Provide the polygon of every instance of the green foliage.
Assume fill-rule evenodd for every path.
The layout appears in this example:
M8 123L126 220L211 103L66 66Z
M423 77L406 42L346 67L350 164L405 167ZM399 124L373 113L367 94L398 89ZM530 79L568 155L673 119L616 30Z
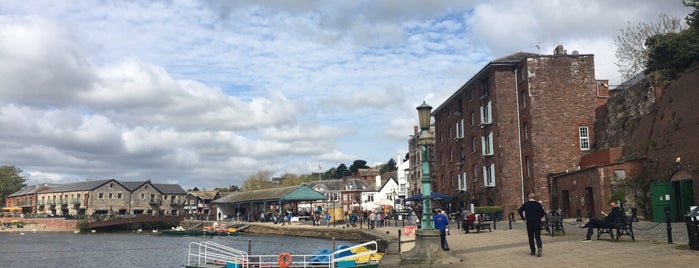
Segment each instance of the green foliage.
M380 174L384 174L384 173L396 171L397 169L396 161L392 158L390 159L389 159L387 163L381 166L380 170Z
M366 165L367 163L366 161L362 160L355 160L351 166L349 168L351 176L353 174L358 174L358 170L360 169L371 168Z
M271 181L271 172L267 170L262 170L253 175L252 175L245 180L242 187L244 191L258 190L262 189L273 188L274 186Z
M686 19L690 28L680 32L654 35L646 40L646 45L650 51L647 66L648 70L660 72L663 80L672 80L676 78L678 74L683 72L699 61L699 0L686 0L682 2L686 6L693 7L694 11L688 15Z
M502 212L502 207L500 206L477 206L479 207L474 207L474 213L479 214L494 214Z
M88 220L81 220L77 222L77 228L81 230L81 231L84 230L90 229L89 228L90 225Z
M5 197L20 190L23 187L27 185L25 183L26 179L19 175L22 171L22 170L13 166L0 166L0 200L4 200Z
M351 175L350 171L344 163L342 164L340 164L335 171L334 178L336 179L340 179L346 176L347 176Z

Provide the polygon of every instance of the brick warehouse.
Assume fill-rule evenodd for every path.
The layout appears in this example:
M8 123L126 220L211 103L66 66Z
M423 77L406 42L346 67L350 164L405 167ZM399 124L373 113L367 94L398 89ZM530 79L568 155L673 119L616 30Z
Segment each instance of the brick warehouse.
M433 111L435 127L434 191L455 195L452 205L459 207L468 203L479 205L502 205L504 213L514 211L522 204L526 193L533 192L540 198L545 207L550 207L550 188L546 179L549 174L578 169L581 157L591 152L594 139L595 110L606 103L607 81L594 79L594 55L588 54L568 53L559 45L551 56L519 52L490 62L443 103Z

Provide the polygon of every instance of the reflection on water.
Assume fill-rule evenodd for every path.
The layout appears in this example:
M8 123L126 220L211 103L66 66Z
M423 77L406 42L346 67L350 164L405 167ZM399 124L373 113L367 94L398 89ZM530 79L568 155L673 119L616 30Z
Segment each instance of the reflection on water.
M17 233L0 233L0 267L183 267L187 260L188 246L190 242L212 241L244 251L248 251L248 244L251 244L251 254L277 254L283 252L289 252L293 254L311 254L319 249L330 248L334 245L331 240L302 237L294 237L245 235L225 237L188 237L168 236L152 233L106 233L84 234L62 233L28 233L22 236ZM354 245L356 242L340 241L335 241L335 245Z

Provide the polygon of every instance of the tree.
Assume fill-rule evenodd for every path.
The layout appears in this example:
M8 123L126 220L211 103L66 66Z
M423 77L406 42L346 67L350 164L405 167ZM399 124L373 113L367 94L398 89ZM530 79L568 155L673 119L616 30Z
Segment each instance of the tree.
M646 69L657 71L661 74L661 80L669 81L675 79L677 75L694 66L699 60L699 20L699 1L694 0L692 1L682 1L686 6L693 7L694 11L686 18L689 28L680 32L674 32L655 35L647 39L646 44L650 51Z
M367 162L363 160L355 160L351 166L349 167L349 171L350 171L352 175L354 175L358 174L358 169L371 168L366 165Z
M337 170L335 167L333 167L329 169L324 173L322 174L322 178L325 179L330 179L334 178Z
M615 63L619 70L623 80L627 80L633 77L645 69L647 65L651 48L646 44L649 37L671 33L675 33L683 31L685 27L679 18L669 16L665 14L660 14L657 21L647 23L643 22L633 27L629 21L627 27L622 29L620 34L615 41L617 48L615 54L617 60Z
M396 161L392 158L386 163L387 164L382 165L380 170L380 174L384 174L384 173L396 171L397 169Z
M339 179L351 174L350 171L344 163L338 166L335 171L334 178Z
M693 7L694 9L695 10L686 17L686 21L690 28L697 29L699 29L699 0L683 0L683 4L688 7Z
M23 171L22 170L13 166L0 166L0 200L4 200L6 196L7 196L20 190L26 186L25 181L27 180L19 174Z
M270 188L271 184L271 172L267 170L262 170L253 175L249 176L244 182L242 188L247 191L265 189Z
M283 187L290 186L296 186L301 184L302 182L301 178L298 178L300 177L296 175L291 173L287 173L282 176L279 186Z

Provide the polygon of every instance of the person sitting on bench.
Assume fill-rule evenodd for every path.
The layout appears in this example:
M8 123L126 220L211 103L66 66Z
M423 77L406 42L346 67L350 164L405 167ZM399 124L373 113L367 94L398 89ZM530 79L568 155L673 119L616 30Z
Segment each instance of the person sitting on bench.
M622 210L620 209L615 201L611 201L610 204L613 207L609 214L602 212L606 217L603 219L594 218L590 218L589 222L580 226L582 228L588 228L587 233L585 238L582 242L591 242L591 236L593 232L594 228L601 228L610 226L616 223L618 219L624 216Z

